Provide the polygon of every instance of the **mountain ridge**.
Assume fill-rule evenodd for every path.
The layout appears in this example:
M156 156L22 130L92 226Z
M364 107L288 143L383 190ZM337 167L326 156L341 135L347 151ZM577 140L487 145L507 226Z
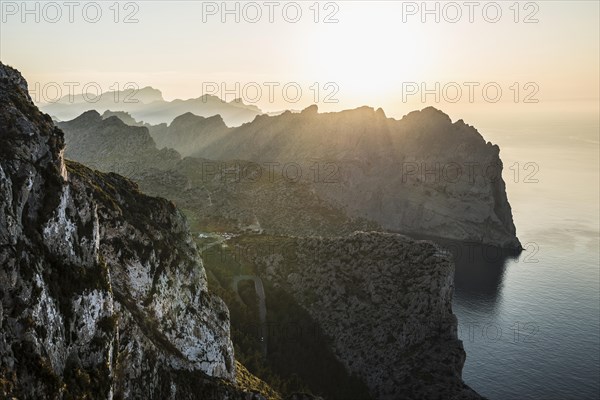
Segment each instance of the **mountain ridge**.
M383 110L366 106L338 112L320 113L315 105L299 113L285 112L279 116L258 115L252 121L235 128L230 128L213 120L186 115L183 119L187 123L149 128L150 134L161 147L173 148L183 156L220 161L243 160L264 166L276 164L281 168L290 165L302 173L301 180L307 182L323 198L348 209L351 216L364 217L382 225L385 229L412 234L426 234L519 250L521 246L517 236L502 174L503 166L498 146L486 141L479 131L462 120L452 122L448 115L432 107L409 113L399 120L386 117Z
M244 103L238 99L227 102L214 95L206 94L196 98L185 99L176 99L168 101L163 98L161 91L148 86L141 89L130 89L100 93L99 95L81 94L73 96L66 95L55 101L38 104L41 110L63 121L72 119L84 112L93 108L101 112L112 110L127 112L134 118L151 124L170 123L176 117L187 112L192 112L198 115L209 117L216 114L221 114L229 126L236 126L251 120L256 116L264 113L256 105Z

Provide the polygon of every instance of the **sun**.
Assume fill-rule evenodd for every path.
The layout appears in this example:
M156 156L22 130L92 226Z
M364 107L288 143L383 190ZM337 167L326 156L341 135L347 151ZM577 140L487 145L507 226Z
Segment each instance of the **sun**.
M382 98L387 98L398 93L404 82L420 82L432 67L432 49L428 33L417 26L404 25L393 22L399 15L398 5L391 3L382 5L390 10L386 13L381 13L379 8L374 8L372 15L367 8L346 2L341 9L338 23L318 26L312 30L311 48L305 49L312 54L305 59L306 69L312 76L325 78L337 83L341 97L356 99L365 102L381 103Z

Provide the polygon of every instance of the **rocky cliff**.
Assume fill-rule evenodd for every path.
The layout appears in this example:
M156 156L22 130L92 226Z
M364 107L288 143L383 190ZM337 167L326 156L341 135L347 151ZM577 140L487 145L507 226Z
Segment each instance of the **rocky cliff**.
M364 379L375 399L479 399L480 397L462 382L461 373L465 358L462 342L457 338L457 319L452 312L453 280L454 267L447 255L431 242L413 240L402 235L394 234L356 232L350 236L334 238L279 238L277 248L282 251L251 252L258 247L254 238L237 240L236 244L246 249L263 277L292 295L310 314L331 338L334 352L350 372Z
M17 71L0 63L0 397L21 398L176 398L235 399L253 397L235 387L236 367L229 331L229 313L223 302L208 292L205 273L183 217L169 201L143 195L131 181L114 174L103 174L63 159L64 144L62 132L54 126L50 117L39 112L28 95L26 82Z
M302 180L310 184L320 197L346 209L351 217L360 216L376 222L386 229L411 234L431 235L516 249L520 249L502 175L503 168L498 146L485 141L479 131L460 120L453 123L447 115L431 107L410 113L400 120L387 118L383 111L366 107L334 113L319 113L315 105L299 113L286 112L277 116L259 115L251 122L236 128L228 128L216 117L205 119L189 115L178 118L167 128L150 130L157 142L188 155L222 161L242 159L258 163L265 171L270 165L295 179L299 169Z

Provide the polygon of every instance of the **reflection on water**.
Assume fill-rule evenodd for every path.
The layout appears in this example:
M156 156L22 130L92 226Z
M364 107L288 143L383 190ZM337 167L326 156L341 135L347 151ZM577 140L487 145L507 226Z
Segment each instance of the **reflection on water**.
M598 144L599 127L598 102L590 115L562 113L529 117L504 114L497 120L483 123L476 118L466 119L475 124L487 140L499 144L504 165L503 174L518 236L525 250L519 255L502 252L494 248L427 238L447 247L454 255L456 266L453 311L458 316L459 334L467 354L462 377L468 385L491 400L518 399L600 399L600 286L599 183L600 155ZM511 166L522 164L532 161L538 165L537 184L526 183L514 175Z
M455 294L461 297L461 301L468 302L477 302L488 307L495 307L501 294L505 269L508 261L517 259L520 252L499 248L492 246L438 239L434 239L438 244L451 251L455 265Z
M493 311L501 295L505 270L508 261L519 259L520 251L499 248L494 246L446 239L431 236L417 235L410 235L418 239L433 241L451 253L455 268L454 282L455 286L455 302L470 303L479 307L487 307L489 312Z
M494 250L468 245L454 245L456 276L453 309L459 319L459 333L467 353L463 374L466 383L491 400L518 399L600 399L600 286L599 185L598 110L596 102L595 113L588 118L557 113L530 121L514 122L513 116L503 115L506 129L493 131L496 122L481 130L487 139L500 145L508 196L512 207L517 234L525 249L520 255L506 254L495 256ZM538 183L528 184L514 177L509 166L533 161L539 166Z

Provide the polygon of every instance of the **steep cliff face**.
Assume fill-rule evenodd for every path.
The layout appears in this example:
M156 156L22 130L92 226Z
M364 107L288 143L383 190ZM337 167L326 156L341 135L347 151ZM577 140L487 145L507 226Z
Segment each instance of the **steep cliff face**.
M383 111L366 107L334 113L318 113L315 105L299 113L288 112L272 117L262 115L236 129L213 125L208 130L209 120L197 118L192 125L173 124L154 133L156 140L187 155L217 160L246 160L259 163L265 168L266 163L280 165L293 164L301 166L302 179L312 185L320 197L346 208L351 216L365 217L392 231L428 235L520 249L506 193L498 147L484 140L477 130L460 120L453 123L447 115L431 107L410 113L400 120L387 118Z
M232 343L229 337L229 313L223 302L208 292L204 270L183 218L171 202L142 195L133 183L114 174L102 174L63 159L64 142L62 132L54 126L49 116L39 112L28 96L26 82L17 71L0 63L0 397L33 398L90 397L97 398L247 398L233 384L236 374Z
M349 371L364 379L374 398L383 400L408 399L478 399L481 398L463 383L461 376L465 355L461 341L457 337L457 320L452 312L453 280L454 267L446 254L430 242L413 240L401 235L393 234L358 232L346 237L330 238L281 238L280 248L286 251L250 254L263 277L292 294L319 324L332 340L333 350ZM256 243L242 240L236 243L243 248L252 249L257 248Z

